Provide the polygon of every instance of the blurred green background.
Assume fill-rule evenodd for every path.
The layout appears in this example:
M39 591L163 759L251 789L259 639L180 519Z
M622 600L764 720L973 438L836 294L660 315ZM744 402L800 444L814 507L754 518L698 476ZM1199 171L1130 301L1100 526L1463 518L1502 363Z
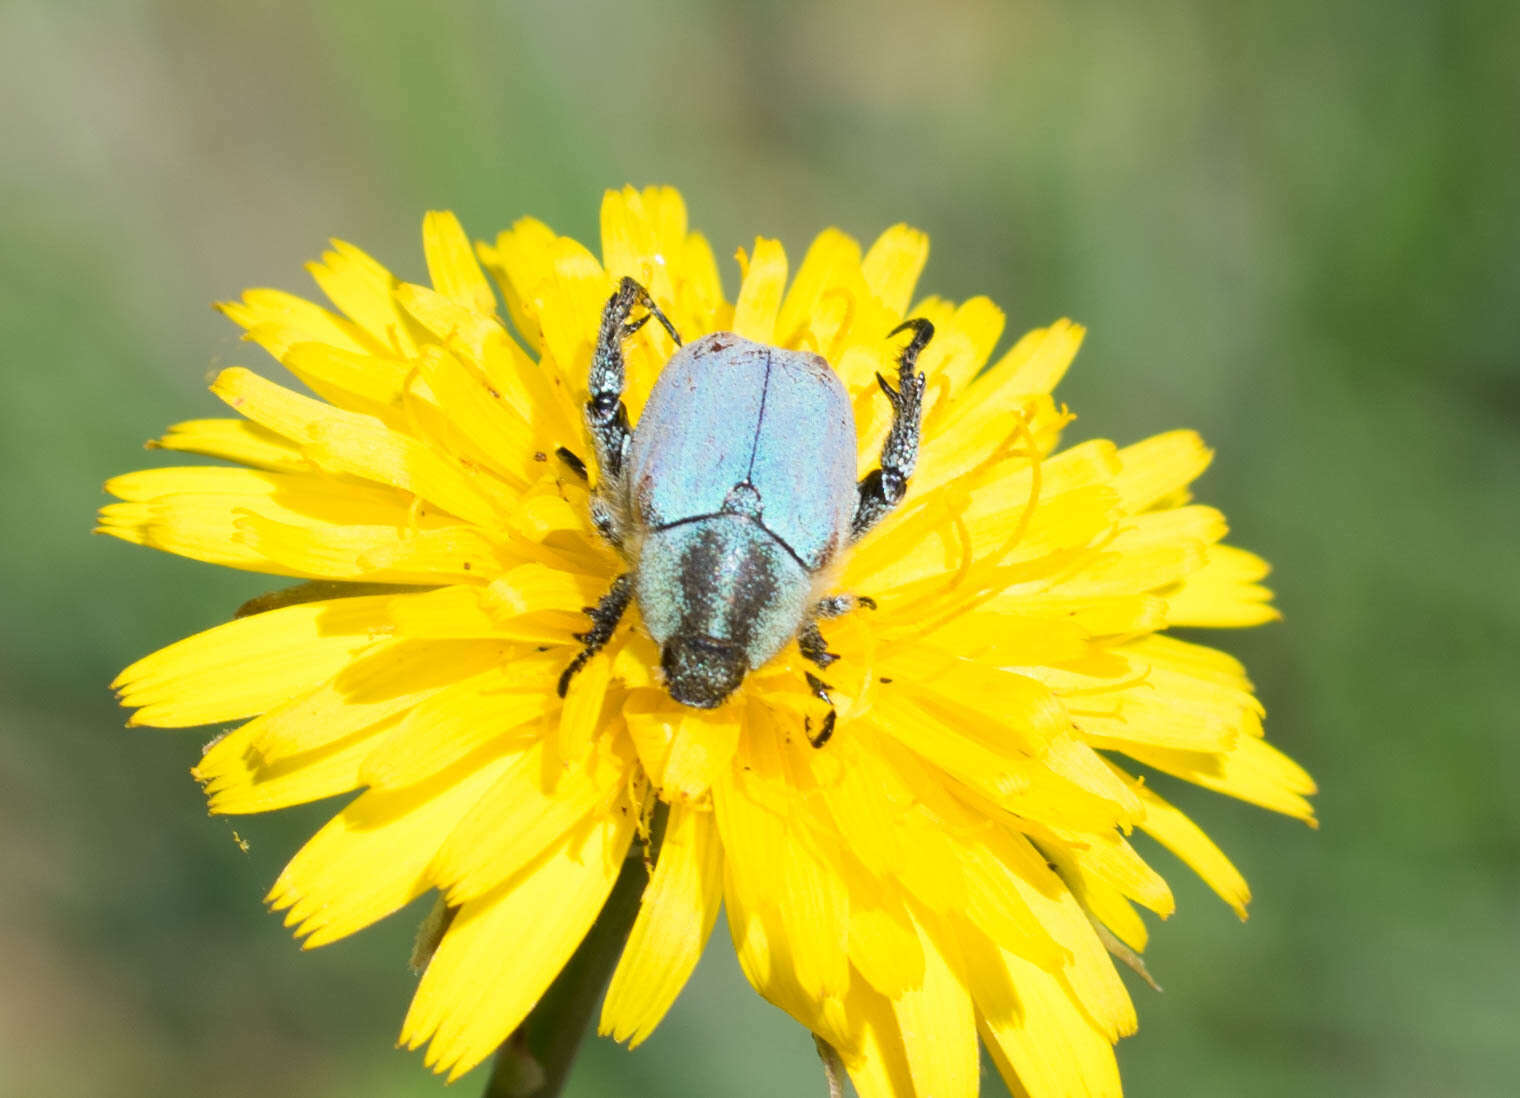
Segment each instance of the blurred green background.
M1257 891L1246 926L1162 854L1181 908L1155 935L1149 961L1167 992L1135 987L1143 1028L1119 1049L1129 1095L1513 1095L1520 1075L1520 417L1520 6L1432 2L922 3L547 4L0 3L0 318L5 360L0 402L0 1095L437 1096L444 1086L391 1044L414 982L404 967L417 910L330 949L301 954L259 897L328 806L236 822L246 855L186 775L205 734L125 730L105 684L130 659L217 621L269 582L87 536L105 477L155 461L140 445L170 422L221 410L203 387L215 367L262 358L206 305L256 284L308 289L299 265L339 234L418 278L422 211L448 206L481 238L528 212L593 241L601 190L629 181L677 183L721 257L763 232L797 249L830 222L866 239L896 219L925 227L935 243L924 286L957 297L985 291L1009 310L1011 333L1069 313L1091 334L1061 395L1082 415L1071 436L1132 440L1175 424L1199 427L1220 451L1201 493L1232 516L1236 540L1273 560L1285 624L1223 638L1258 678L1273 737L1321 780L1320 832L1195 791L1180 798L1235 857ZM722 927L696 979L656 1037L635 1053L593 1041L571 1079L571 1095L815 1094L823 1090L807 1035L744 988Z

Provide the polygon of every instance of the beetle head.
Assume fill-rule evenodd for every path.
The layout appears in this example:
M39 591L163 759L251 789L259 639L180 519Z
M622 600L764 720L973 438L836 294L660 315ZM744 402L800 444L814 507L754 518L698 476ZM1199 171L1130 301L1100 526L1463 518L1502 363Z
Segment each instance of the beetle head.
M685 705L704 709L717 707L736 689L750 668L742 646L703 634L677 633L666 642L662 650L661 665L665 675L667 689L673 699Z

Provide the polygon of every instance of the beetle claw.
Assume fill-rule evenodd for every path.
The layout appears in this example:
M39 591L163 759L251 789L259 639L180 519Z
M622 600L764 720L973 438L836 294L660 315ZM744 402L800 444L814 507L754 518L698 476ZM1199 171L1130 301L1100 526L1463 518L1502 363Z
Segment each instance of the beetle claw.
M815 749L821 749L833 735L837 718L836 712L831 708L823 720L818 734L814 736L812 732L812 726L810 718L804 718L804 728L805 734L811 746Z
M805 678L815 697L828 704L832 705L832 700L828 692L832 686L811 673L807 671Z

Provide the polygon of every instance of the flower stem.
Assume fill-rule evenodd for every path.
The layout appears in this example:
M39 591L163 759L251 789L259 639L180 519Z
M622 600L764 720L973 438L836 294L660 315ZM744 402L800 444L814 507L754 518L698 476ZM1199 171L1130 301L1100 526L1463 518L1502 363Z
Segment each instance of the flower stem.
M634 846L603 909L577 951L523 1023L499 1049L483 1098L554 1098L561 1093L596 1006L608 982L636 916L648 876L642 846Z
M828 1098L844 1098L844 1083L847 1073L841 1058L833 1046L815 1033L814 1038L817 1049L824 1068Z

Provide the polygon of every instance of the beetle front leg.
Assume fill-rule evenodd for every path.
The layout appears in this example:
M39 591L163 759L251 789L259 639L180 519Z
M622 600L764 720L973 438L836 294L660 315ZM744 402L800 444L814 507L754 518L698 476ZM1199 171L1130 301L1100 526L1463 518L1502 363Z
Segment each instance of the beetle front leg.
M575 638L585 645L559 677L556 693L562 698L566 696L571 679L604 647L611 638L634 594L632 573L624 573L617 577L608 591L594 607L585 607L584 611L592 621L592 626L587 632L575 634Z
M646 289L631 277L624 276L604 308L597 343L592 360L588 382L589 398L585 407L585 418L593 441L601 480L614 483L621 477L623 461L630 438L628 415L622 397L625 381L623 341L638 331L651 316L656 317L679 347L681 340L674 327L660 310ZM642 317L630 322L629 317L636 305L648 310Z
M859 540L901 501L916 463L920 434L925 374L915 371L918 356L934 335L933 323L921 318L910 318L894 329L889 336L911 328L915 334L898 359L898 385L895 389L878 373L875 378L893 408L893 419L881 452L880 465L859 482L857 508L851 525L851 542Z

